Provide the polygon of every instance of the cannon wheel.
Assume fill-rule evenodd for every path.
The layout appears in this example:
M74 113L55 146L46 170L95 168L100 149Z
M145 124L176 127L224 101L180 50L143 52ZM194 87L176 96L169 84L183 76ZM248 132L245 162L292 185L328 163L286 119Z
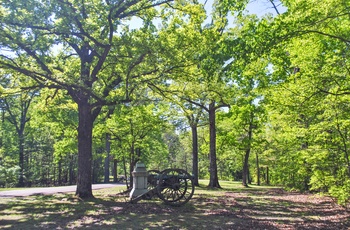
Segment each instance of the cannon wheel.
M148 190L150 190L156 188L158 184L159 177L160 171L158 170L149 170L148 173L148 179L147 183L148 182L147 186Z
M157 189L157 193L160 199L161 199L167 204L175 206L179 206L185 204L190 200L193 195L194 191L194 185L192 177L189 173L182 169L167 169L162 171L160 175L158 184Z

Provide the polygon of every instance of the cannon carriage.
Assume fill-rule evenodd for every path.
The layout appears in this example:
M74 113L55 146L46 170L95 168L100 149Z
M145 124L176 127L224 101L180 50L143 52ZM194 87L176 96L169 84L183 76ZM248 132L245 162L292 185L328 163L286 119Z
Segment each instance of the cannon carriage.
M131 203L135 203L142 199L151 199L154 197L158 197L166 203L166 204L174 206L179 206L183 205L189 201L192 197L194 193L194 188L193 177L186 171L182 169L167 169L163 171L153 170L148 171L147 182L147 189L148 191L136 197L131 199Z

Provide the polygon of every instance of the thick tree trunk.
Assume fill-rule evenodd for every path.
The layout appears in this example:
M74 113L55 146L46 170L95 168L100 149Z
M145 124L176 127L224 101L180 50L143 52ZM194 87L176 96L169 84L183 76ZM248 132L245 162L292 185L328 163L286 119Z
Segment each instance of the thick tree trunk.
M248 187L248 175L249 171L248 167L249 167L248 163L250 152L250 148L248 148L245 153L243 168L243 174L242 185L246 187Z
M76 195L81 198L93 198L92 189L92 132L94 119L93 118L90 105L83 103L79 103L78 106L79 119L78 132L78 169L77 186Z
M198 175L198 140L197 125L193 125L191 126L192 134L192 158L193 156L192 163L192 171L194 183L195 186L199 186Z
M109 164L110 166L110 144L111 146L110 139L110 134L106 134L106 153L107 153L104 164L104 181L105 183L109 183L110 169Z
M209 106L209 114L210 144L210 152L209 156L210 164L210 170L209 168L210 174L210 178L208 187L215 188L221 188L219 184L217 169L216 148L216 115L215 102L212 102Z

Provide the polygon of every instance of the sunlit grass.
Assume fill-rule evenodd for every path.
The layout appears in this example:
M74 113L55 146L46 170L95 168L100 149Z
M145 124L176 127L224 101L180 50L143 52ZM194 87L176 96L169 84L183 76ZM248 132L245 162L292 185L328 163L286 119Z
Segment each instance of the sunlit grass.
M250 184L248 187L244 187L240 181L219 181L219 183L221 187L221 189L217 188L208 188L209 180L199 180L199 183L200 187L196 187L196 191L200 191L204 193L210 193L233 191L233 192L246 191L256 190L267 189L279 188L281 187L273 186L263 185L257 186L259 185Z
M9 188L0 188L0 191L5 191L18 190L22 190L27 189L29 188L25 188L21 187L22 188L16 187L13 187Z

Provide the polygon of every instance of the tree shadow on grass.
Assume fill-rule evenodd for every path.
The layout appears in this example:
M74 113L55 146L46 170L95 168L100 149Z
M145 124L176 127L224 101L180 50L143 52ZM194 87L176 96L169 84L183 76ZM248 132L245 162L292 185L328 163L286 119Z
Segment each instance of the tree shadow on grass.
M222 203L226 203L226 209L231 209L240 214L238 217L243 219L247 218L257 220L263 220L280 229L349 229L350 225L350 214L342 207L334 203L330 198L324 197L319 197L312 194L303 194L284 191L280 189L265 189L258 191L248 189L237 192L226 192Z
M106 196L84 201L78 199L71 195L34 196L23 198L16 198L0 201L0 225L2 229L115 229L346 229L350 228L349 213L340 207L333 204L326 199L325 200L314 197L304 197L299 194L272 191L242 190L238 192L230 191L217 193L203 194L199 191L188 203L180 207L167 206L158 200L142 201L136 204L129 204L127 196Z

